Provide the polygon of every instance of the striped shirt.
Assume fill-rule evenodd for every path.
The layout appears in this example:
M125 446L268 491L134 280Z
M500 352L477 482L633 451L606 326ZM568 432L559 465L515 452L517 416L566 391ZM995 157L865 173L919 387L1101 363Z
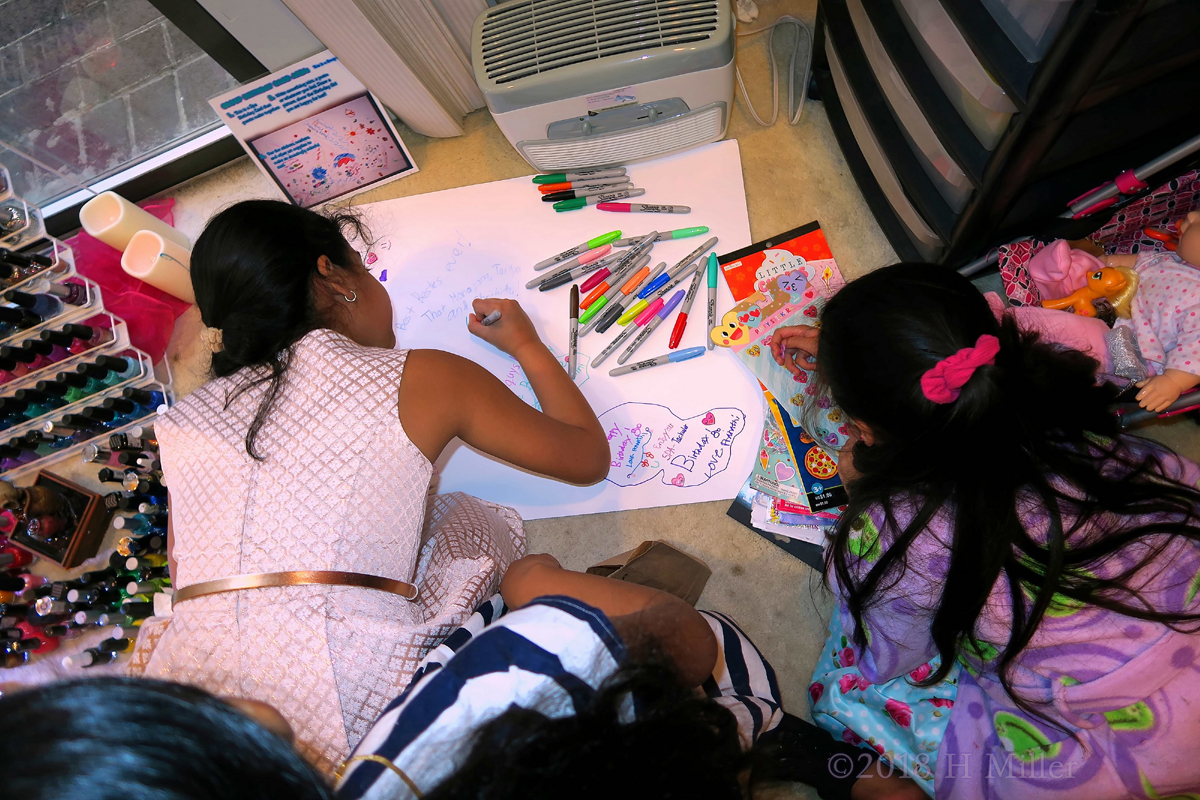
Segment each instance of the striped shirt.
M602 683L627 661L626 647L604 613L572 597L543 597L510 614L497 594L422 662L408 687L392 702L358 744L337 784L339 800L396 800L416 797L414 790L427 793L451 775L468 757L474 732L515 705L553 718L569 716L588 704ZM705 694L734 713L745 748L782 718L778 688L772 668L734 622L723 615L701 611L713 630L721 652L714 673L702 687Z

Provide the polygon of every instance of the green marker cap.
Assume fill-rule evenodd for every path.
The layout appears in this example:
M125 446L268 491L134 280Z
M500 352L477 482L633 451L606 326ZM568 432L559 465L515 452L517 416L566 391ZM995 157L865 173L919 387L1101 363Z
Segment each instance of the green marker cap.
M566 182L566 173L556 173L552 174L542 174L533 176L533 184L559 183Z
M579 324L587 324L607 303L607 297L603 295L596 299L591 306L583 312L579 319Z
M587 197L559 201L554 203L553 207L556 212L560 212L579 209L586 207L586 203Z
M601 235L587 241L587 245L590 250L610 243L620 238L622 234L621 230L615 230Z
M699 226L674 230L670 232L670 239L676 239L685 238L700 235L709 232L708 226Z
M710 253L708 256L707 275L707 285L711 288L717 286L717 274L718 260L715 253Z

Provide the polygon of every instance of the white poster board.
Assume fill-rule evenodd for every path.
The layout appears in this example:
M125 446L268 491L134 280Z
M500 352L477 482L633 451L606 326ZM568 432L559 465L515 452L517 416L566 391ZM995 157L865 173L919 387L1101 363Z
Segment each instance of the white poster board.
M543 201L528 177L361 205L377 242L366 260L391 295L398 347L444 349L479 362L533 406L537 402L514 360L468 333L466 323L474 297L517 297L549 347L562 359L567 351L569 286L543 293L523 287L534 276L533 263L610 230L621 229L626 236L704 225L711 229L709 235L657 243L651 252L652 263L675 264L713 234L720 239L713 252L728 252L751 244L737 141L724 141L661 160L629 167L634 184L647 190L645 202L690 205L688 215L611 213L589 208L559 214ZM593 333L580 339L577 382L609 433L612 464L608 479L591 487L578 487L520 471L455 441L438 460L441 492L460 490L517 509L526 519L533 519L727 499L737 495L752 467L763 427L764 400L758 384L731 352L720 347L696 359L611 378L615 355L593 370L589 360L622 330L616 324L604 334ZM706 283L702 283L680 349L707 343ZM634 360L668 352L668 341L675 318L672 314L640 348ZM719 286L718 315L734 301L722 281Z
M328 51L322 52L213 98L209 102L252 159L291 202L307 209L419 171L379 101Z

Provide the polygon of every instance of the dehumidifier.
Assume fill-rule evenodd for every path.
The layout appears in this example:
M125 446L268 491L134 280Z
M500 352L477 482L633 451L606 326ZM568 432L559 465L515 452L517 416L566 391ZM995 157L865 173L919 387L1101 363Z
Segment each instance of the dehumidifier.
M520 154L539 171L548 172L626 164L662 156L721 139L727 126L734 93L735 25L728 0L511 0L483 12L473 26L472 60L476 79L497 124Z

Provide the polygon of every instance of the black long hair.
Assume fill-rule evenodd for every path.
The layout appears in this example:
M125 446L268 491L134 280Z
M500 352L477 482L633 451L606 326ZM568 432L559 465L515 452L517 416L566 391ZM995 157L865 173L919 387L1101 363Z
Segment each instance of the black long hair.
M0 763L4 764L3 795L28 800L191 800L332 800L333 792L288 743L223 702L198 689L174 683L120 678L97 678L56 683L7 694L0 701Z
M608 678L589 704L573 716L551 718L532 710L513 707L477 731L472 749L462 767L426 796L427 800L553 800L568 797L578 800L698 798L740 800L742 795L737 775L750 765L751 756L741 749L736 721L731 712L681 685L677 670L665 662L632 663ZM623 712L632 700L638 712L629 720Z
M1200 615L1153 608L1136 591L1137 580L1178 536L1197 542L1200 492L1162 474L1162 450L1138 456L1118 434L1116 420L1107 411L1116 390L1096 383L1097 362L1081 352L1056 347L1021 329L1009 318L998 324L985 299L966 278L947 268L924 264L897 264L851 282L830 300L821 317L819 369L835 400L849 417L867 424L878 438L871 447L859 441L852 453L860 477L850 483L850 502L825 558L857 623L858 645L866 646L862 612L882 599L904 573L908 548L941 510L953 517L948 571L932 624L932 636L942 660L925 685L944 679L964 646L979 649L974 627L1000 575L1007 577L1013 611L1007 643L987 643L1001 650L997 673L1007 693L1026 711L1046 717L1013 692L1009 672L1058 595L1144 620L1192 629ZM984 334L998 336L1001 346L994 365L979 367L953 403L935 404L924 397L919 378L940 360L972 345ZM873 565L849 550L864 513L881 508L887 530L885 548ZM1092 568L1120 552L1129 557L1126 569L1098 578ZM1030 507L1047 515L1044 533L1032 534L1026 527ZM897 523L897 511L913 512L906 525Z
M323 255L342 268L353 263L354 251L347 236L368 243L369 233L359 216L342 210L327 216L277 200L249 200L230 206L211 219L195 243L191 260L191 276L197 305L204 325L222 330L224 348L212 356L212 372L218 377L228 376L248 367L257 368L227 399L227 403L256 385L269 384L246 436L246 449L250 456L260 461L254 442L284 381L292 345L312 330L327 326L328 321L320 318L314 302L314 281L319 278L318 261Z

